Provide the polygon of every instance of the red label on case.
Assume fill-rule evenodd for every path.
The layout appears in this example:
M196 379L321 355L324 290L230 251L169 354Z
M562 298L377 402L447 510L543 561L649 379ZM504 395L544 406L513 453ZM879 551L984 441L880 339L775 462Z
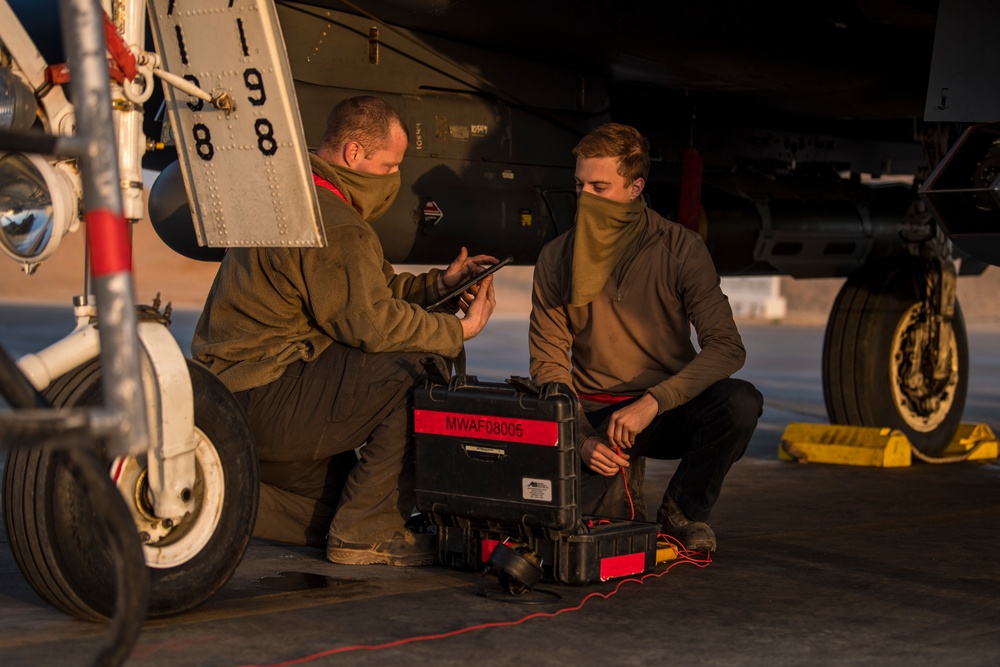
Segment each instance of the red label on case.
M641 552L628 554L601 559L600 568L600 581L606 581L610 579L633 575L642 573L645 568L645 554Z
M558 422L462 413L422 410L414 410L414 429L416 433L457 437L461 437L547 446L556 446L558 442Z

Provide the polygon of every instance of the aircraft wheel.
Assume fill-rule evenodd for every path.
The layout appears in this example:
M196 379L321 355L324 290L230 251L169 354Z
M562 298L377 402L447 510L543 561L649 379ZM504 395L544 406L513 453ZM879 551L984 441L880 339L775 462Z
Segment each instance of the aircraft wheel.
M860 426L896 428L903 432L917 449L928 455L938 455L949 443L960 425L967 394L969 360L967 335L960 307L956 301L947 351L945 378L934 379L934 360L922 324L924 275L922 265L914 259L867 267L848 278L837 297L826 330L823 353L823 389L830 423Z
M151 585L149 615L156 617L184 612L202 603L229 580L244 554L254 524L259 491L259 478L252 436L243 411L227 388L208 369L188 360L194 396L195 430L198 441L193 511L175 525L165 526L151 514L145 479L145 455L112 461L109 471L129 507L143 550ZM9 452L4 477L4 515L11 546L21 570L40 597L69 614L92 621L107 618L113 613L115 566L95 525L96 517L79 480L73 476L59 458L48 452L22 449ZM93 405L101 401L100 367L95 359L60 378L44 393L55 406Z

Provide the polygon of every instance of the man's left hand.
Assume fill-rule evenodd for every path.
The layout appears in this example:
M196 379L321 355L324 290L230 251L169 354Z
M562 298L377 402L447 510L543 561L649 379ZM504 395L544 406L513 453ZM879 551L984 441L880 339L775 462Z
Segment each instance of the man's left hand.
M613 445L623 448L631 448L638 434L650 424L659 412L659 407L655 398L647 393L637 400L612 414L609 421L607 434L609 442Z
M467 248L463 246L460 253L452 263L444 270L440 276L441 283L439 287L442 292L452 289L463 281L480 272L482 266L495 264L499 261L494 257L487 255L478 255L471 257L468 254ZM478 291L478 286L474 286L471 290L473 297Z

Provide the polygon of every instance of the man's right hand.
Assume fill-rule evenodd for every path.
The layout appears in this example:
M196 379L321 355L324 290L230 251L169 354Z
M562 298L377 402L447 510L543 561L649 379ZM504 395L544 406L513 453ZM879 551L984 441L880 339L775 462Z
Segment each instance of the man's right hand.
M499 263L496 257L484 254L469 257L467 249L464 245L458 256L438 277L438 291L442 293L449 291L466 279L472 277L488 266ZM478 285L474 285L472 289L473 295L478 288Z
M620 455L610 448L600 437L590 436L585 439L580 448L581 460L593 471L604 476L615 476L621 468L629 466L627 453Z
M488 276L479 283L479 287L471 301L465 306L464 299L461 308L465 316L460 320L463 330L463 340L469 340L476 336L484 328L495 308L496 304L495 294L493 286L493 276Z

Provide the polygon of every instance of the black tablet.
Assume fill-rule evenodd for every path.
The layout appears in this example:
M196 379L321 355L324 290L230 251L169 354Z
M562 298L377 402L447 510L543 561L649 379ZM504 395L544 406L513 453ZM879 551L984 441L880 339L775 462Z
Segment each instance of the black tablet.
M434 303L427 307L427 310L433 310L440 307L466 291L471 287L504 266L510 264L513 260L513 256L509 256L495 264L489 266L451 290L444 296Z

